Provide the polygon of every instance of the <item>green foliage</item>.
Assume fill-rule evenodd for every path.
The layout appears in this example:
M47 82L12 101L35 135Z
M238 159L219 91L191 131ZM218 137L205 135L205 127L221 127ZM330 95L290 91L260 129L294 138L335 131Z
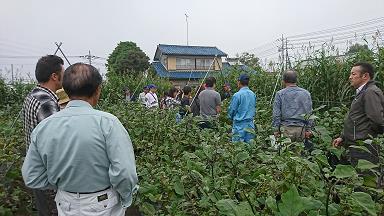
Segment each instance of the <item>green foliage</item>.
M128 74L139 75L149 67L149 57L133 42L125 41L127 42L120 42L114 50L110 55L107 60L108 73L124 74Z
M297 216L301 213L307 210L315 209L319 209L320 208L322 203L319 201L313 200L309 198L305 197L300 197L300 196L297 190L296 186L292 186L287 192L282 195L282 202L278 205L279 211L276 215L287 216Z
M140 188L132 205L145 215L368 215L376 215L380 213L383 202L383 191L371 184L367 185L367 180L358 175L359 171L375 171L376 167L366 161L359 161L358 166L336 165L329 159L330 155L340 158L346 150L331 147L330 141L340 133L344 117L347 111L353 91L349 86L347 78L355 56L344 59L329 57L326 52L319 52L312 60L297 65L300 77L300 86L306 88L312 93L317 109L312 117L316 122L313 139L314 149L310 152L304 149L303 143L292 142L284 137L275 141L275 147L271 143L271 109L270 100L278 74L262 72L251 74L250 88L258 94L256 123L257 127L256 139L248 145L243 143L231 143L229 133L231 126L226 116L227 100L223 104L223 112L215 124L217 128L201 130L198 126L198 119L188 115L177 125L175 121L176 110L148 110L136 103L124 103L122 89L128 88L137 95L145 84L153 83L159 86L159 96L171 87L171 83L166 79L160 79L154 76L110 73L102 88L102 96L97 108L116 115L128 131L134 145ZM31 215L31 196L24 186L20 171L23 158L24 145L21 119L17 117L23 100L30 87L29 85L9 86L0 81L0 95L6 102L0 101L0 215ZM234 90L237 77L242 71L235 69L226 76L218 76L218 86L224 82L229 82ZM384 52L380 48L373 61L378 69L377 80L382 83L383 60ZM384 145L384 137L369 140L371 144ZM379 164L384 164L384 159L381 155ZM357 145L355 149L365 147Z

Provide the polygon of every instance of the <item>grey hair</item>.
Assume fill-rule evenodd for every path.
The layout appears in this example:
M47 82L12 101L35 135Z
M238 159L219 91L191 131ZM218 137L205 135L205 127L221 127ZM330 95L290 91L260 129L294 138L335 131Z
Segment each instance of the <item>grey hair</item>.
M297 83L297 72L293 70L288 70L284 72L283 75L283 81L287 83Z

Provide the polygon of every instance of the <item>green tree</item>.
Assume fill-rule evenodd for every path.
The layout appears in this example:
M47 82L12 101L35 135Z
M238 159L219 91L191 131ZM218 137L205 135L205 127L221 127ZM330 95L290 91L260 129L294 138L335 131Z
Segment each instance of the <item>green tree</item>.
M121 74L123 73L128 74L133 74L137 75L140 73L145 71L149 66L149 57L133 42L128 41L124 42L120 42L114 50L109 56L107 60L108 73L114 73Z
M361 52L369 53L373 53L369 48L367 44L364 44L364 45L356 43L357 44L354 44L349 47L347 52L346 53L347 55L354 54Z
M239 61L244 64L250 67L256 71L263 71L263 70L260 64L260 59L253 54L251 54L247 52L243 53L239 56Z

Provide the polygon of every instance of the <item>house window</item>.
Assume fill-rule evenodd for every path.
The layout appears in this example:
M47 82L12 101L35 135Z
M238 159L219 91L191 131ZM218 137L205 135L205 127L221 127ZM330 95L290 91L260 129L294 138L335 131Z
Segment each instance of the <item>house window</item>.
M163 67L168 68L168 65L166 64L168 64L167 60L167 56L166 55L162 55L161 58L161 63L165 66Z
M194 59L190 58L176 58L176 69L179 70L194 70L195 68L195 63Z
M196 69L199 70L207 70L209 69L214 70L214 63L211 67L211 65L213 61L213 59L196 59Z

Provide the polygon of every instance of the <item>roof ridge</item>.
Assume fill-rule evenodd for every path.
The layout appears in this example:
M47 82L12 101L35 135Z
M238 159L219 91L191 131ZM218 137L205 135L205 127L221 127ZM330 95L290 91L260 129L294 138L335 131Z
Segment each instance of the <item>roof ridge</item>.
M159 44L160 47L160 45L165 46L172 46L187 47L201 47L214 48L218 48L215 46L209 46L195 45L182 45L168 44Z

